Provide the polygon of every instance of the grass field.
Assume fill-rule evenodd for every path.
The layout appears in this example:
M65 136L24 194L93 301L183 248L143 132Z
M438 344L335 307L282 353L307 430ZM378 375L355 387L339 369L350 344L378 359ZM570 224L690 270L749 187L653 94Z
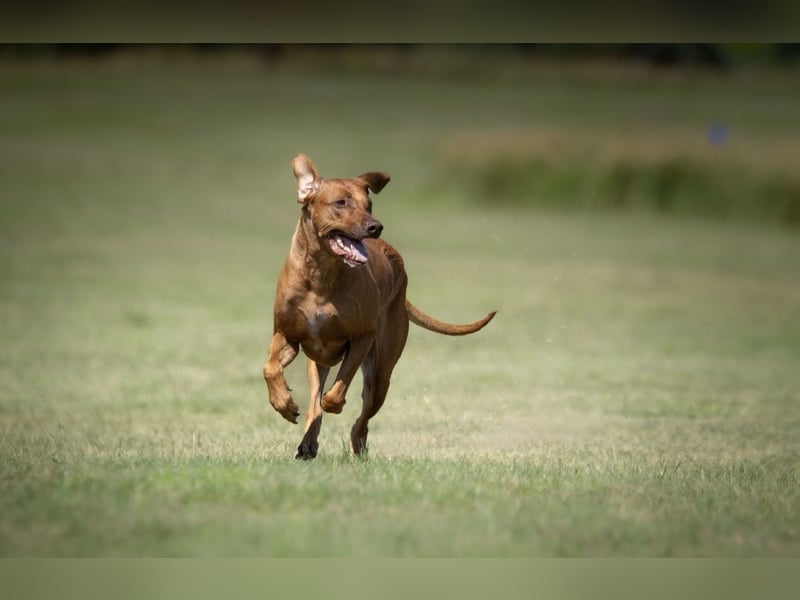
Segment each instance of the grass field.
M15 556L798 556L800 547L800 236L781 220L671 216L647 210L549 210L458 197L462 188L445 166L475 150L548 148L542 130L577 146L618 136L638 153L647 138L653 156L680 156L682 144L710 121L725 121L733 134L725 165L789 178L800 127L796 77L757 74L662 76L642 72L533 70L474 77L325 71L312 61L268 67L245 57L123 57L97 62L0 61L0 555ZM452 340L413 328L383 410L371 423L369 459L351 458L345 444L358 404L359 380L342 415L324 418L319 459L305 464L292 459L302 433L268 407L261 369L269 338L274 285L298 212L288 160L299 150L311 155L324 175L337 176L383 168L394 180L374 201L387 238L403 253L410 276L409 295L419 307L446 321L471 321L495 308L499 316L480 334ZM304 367L298 359L287 376L306 409ZM703 145L692 141L687 154L703 164ZM770 162L764 148L783 149Z

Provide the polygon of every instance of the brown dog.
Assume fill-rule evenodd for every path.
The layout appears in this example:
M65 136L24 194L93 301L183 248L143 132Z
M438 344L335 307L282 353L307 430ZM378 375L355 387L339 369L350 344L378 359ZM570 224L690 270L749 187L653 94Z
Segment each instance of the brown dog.
M409 320L431 331L449 335L463 335L478 331L492 319L494 311L473 324L455 325L436 320L416 308L405 298L407 281L402 258L394 248L379 238L384 226L372 216L372 201L367 192L379 193L391 178L385 173L371 172L349 179L323 179L308 156L299 153L291 163L298 185L298 202L302 204L301 216L293 237L289 254L280 272L274 309L274 333L263 372L272 406L288 421L296 424L300 409L292 398L283 373L302 348L308 359L308 377L311 389L311 402L306 416L305 433L295 458L310 459L317 455L322 412L340 413L345 403L345 394L359 366L363 376L362 410L351 431L351 449L358 454L367 450L368 422L381 408L387 393L393 368L402 353L407 337ZM331 388L323 395L322 390L330 369L341 361L341 365Z

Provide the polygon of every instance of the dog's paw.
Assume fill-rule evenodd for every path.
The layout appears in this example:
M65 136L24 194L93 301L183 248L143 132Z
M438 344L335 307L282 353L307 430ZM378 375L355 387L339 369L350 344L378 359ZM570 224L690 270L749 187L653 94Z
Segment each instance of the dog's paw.
M346 402L345 397L338 397L329 391L323 397L321 401L321 405L324 411L333 414L339 414L341 413Z
M316 445L302 443L298 446L297 453L294 459L303 460L309 460L314 459L317 455L317 451L318 449Z
M275 410L288 421L294 424L297 424L297 419L300 413L298 405L290 397L287 401L281 405L277 406L274 406Z

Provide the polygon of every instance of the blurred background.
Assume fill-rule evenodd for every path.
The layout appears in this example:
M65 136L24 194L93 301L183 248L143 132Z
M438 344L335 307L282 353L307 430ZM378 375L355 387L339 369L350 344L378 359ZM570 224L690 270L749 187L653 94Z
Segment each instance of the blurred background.
M55 72L62 82L74 74L70 90L94 72L111 94L114 81L133 103L116 125L124 128L158 102L161 138L174 126L177 142L192 115L216 102L218 107L204 124L206 142L226 128L229 136L246 128L252 145L247 161L259 158L261 168L269 168L298 147L331 155L333 169L349 154L357 165L361 156L386 157L388 163L406 170L399 185L424 185L426 190L474 202L576 210L647 211L728 219L745 219L794 226L800 222L800 188L796 176L798 115L796 109L800 44L498 44L456 45L392 44L375 45L319 44L210 45L36 44L1 47L7 86L13 69L38 68L42 79ZM61 103L54 95L46 124L64 114L64 127L103 128L103 109L112 109L110 97L94 99L104 106L77 106L75 97ZM146 73L155 89L124 90L126 75ZM214 162L219 167L227 163L223 144ZM136 126L138 137L146 137L147 127ZM88 88L79 97L91 104ZM67 111L79 118L70 125ZM298 136L291 140L290 123Z

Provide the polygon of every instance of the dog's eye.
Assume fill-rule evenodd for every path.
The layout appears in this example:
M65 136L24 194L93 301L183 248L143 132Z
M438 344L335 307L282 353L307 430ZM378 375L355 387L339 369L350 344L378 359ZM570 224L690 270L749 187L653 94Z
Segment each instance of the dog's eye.
M340 199L336 201L335 204L338 207L342 207L346 206L346 202L347 203L345 199Z

